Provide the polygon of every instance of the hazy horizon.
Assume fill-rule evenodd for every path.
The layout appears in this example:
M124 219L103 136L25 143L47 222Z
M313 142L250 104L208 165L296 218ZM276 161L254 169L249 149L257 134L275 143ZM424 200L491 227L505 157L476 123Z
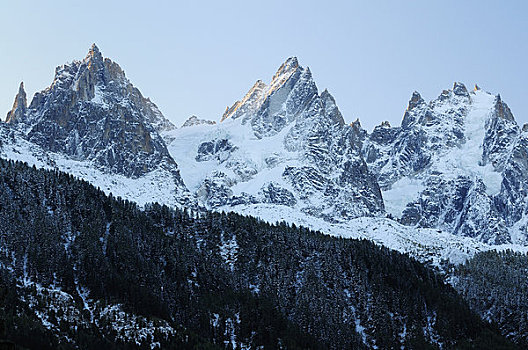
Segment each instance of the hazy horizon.
M205 1L189 3L96 2L75 4L65 1L56 2L52 5L31 1L22 3L11 2L0 5L4 13L9 13L2 23L0 65L2 80L0 87L0 114L3 120L12 105L20 81L24 81L29 102L35 92L45 89L51 84L56 66L84 57L92 43L96 43L104 56L110 58L122 67L133 84L159 107L166 117L179 126L191 115L218 121L226 107L243 97L256 80L260 79L267 83L283 61L295 55L302 66L309 66L320 92L327 88L334 97L347 122L359 119L367 130L385 120L399 126L411 94L416 90L427 100L433 99L456 81L463 82L470 91L476 83L483 89L502 96L520 124L528 122L528 104L525 99L527 70L521 59L528 51L524 18L528 5L522 2L499 4L490 1L446 2L439 4L425 4L408 1L396 4L386 1L364 3L332 2L323 5L316 2L301 2L254 4L239 2L218 3Z

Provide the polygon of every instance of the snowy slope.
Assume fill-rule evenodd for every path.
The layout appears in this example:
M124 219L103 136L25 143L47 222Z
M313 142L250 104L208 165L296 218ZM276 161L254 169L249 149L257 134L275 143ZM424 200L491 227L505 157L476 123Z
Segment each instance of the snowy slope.
M141 206L154 202L158 202L173 206L180 207L193 204L193 198L188 192L176 183L172 172L163 168L159 168L139 177L132 178L122 175L103 171L91 161L79 161L62 154L46 151L39 146L24 139L16 130L0 125L0 137L3 141L0 148L0 157L25 162L38 168L55 169L66 172L89 182L98 187L106 193L136 202Z
M438 154L434 159L430 171L436 171L442 173L447 178L454 179L463 174L473 178L480 178L486 186L486 193L492 195L499 194L502 177L500 173L496 171L491 164L482 165L483 143L486 129L485 126L492 113L496 96L481 90L471 92L471 102L468 113L464 119L464 130L465 142L459 147L450 148L445 154Z
M246 181L238 183L232 187L233 195L241 195L245 193L256 193L261 188L262 184L268 181L274 181L286 187L290 187L281 177L280 168L278 173L273 174L273 169L269 168L270 159L293 160L298 166L299 162L295 158L295 153L287 151L282 144L282 139L287 131L287 129L271 137L260 139L254 136L249 125L244 125L236 120L228 120L216 125L197 125L176 130L168 134L175 139L168 147L169 151L181 168L181 175L190 191L196 192L210 174L215 171L222 172L234 177L239 169L233 169L230 163L220 161L216 158L200 161L195 161L201 144L219 139L228 140L234 145L244 145L233 151L235 155L222 155L234 159L249 160L246 165L255 175Z

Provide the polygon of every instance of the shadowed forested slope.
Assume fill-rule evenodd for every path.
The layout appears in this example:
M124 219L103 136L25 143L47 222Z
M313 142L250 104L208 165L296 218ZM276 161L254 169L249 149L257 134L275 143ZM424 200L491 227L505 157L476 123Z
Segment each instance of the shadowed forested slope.
M109 196L85 182L63 173L38 169L0 159L0 336L28 348L93 347L113 349L162 347L167 348L256 348L261 345L266 349L334 348L427 349L443 348L508 349L514 347L474 313L452 288L443 283L442 278L413 259L370 242L337 238L280 223L271 225L254 218L232 214L206 213L189 213L154 204L141 211L134 203Z

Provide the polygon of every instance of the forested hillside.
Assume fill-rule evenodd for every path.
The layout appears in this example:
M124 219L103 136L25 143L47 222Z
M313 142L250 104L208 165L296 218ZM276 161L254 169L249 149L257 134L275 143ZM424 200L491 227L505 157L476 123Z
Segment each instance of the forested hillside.
M484 319L497 323L503 334L528 348L528 255L509 251L502 252L488 251L479 254L465 264L456 268L455 287L468 302L472 308L478 312Z
M332 237L281 223L271 225L250 217L209 212L191 213L153 204L141 211L134 203L109 196L88 183L61 172L31 168L24 164L0 159L0 337L27 348L40 349L97 347L101 349L150 348L235 348L296 349L391 348L424 349L506 349L515 348L491 326L483 322L439 275L407 256L369 242Z

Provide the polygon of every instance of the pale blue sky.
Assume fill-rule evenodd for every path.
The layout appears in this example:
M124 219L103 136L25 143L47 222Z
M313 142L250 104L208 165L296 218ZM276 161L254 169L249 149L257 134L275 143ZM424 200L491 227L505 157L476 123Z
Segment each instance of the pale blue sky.
M358 118L369 129L384 120L399 124L413 90L417 90L427 99L433 98L456 81L462 81L471 89L476 82L485 90L501 94L520 123L528 122L527 64L528 38L528 1L296 1L97 1L26 1L0 0L0 112L3 118L11 107L19 82L23 79L29 96L51 84L55 66L84 57L94 41L105 56L119 63L133 84L156 103L167 117L179 125L193 113L203 118L219 120L226 106L241 98L258 78L268 82L279 65L289 56L298 56L301 65L310 67L320 91L328 87L348 122Z

